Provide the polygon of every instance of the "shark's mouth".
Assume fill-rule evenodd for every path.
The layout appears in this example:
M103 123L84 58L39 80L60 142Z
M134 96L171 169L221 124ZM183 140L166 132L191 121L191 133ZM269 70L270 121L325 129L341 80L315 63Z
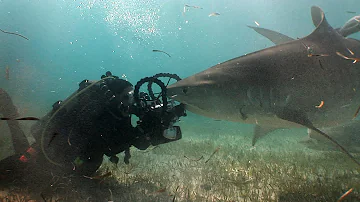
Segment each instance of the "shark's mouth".
M182 102L186 105L186 109L190 111L194 110L199 111L204 111L206 110L198 106L190 104L186 102Z
M187 102L181 102L185 104L185 106L186 110L187 110L193 113L205 116L209 116L210 115L206 112L208 111L202 108L201 107L186 103Z

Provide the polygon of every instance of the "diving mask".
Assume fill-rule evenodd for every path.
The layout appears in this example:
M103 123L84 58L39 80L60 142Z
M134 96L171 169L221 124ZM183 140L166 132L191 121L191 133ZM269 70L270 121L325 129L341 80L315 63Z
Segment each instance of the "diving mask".
M181 128L178 126L170 126L170 127L164 130L163 132L163 136L168 139L171 140L176 140L181 139L182 135Z

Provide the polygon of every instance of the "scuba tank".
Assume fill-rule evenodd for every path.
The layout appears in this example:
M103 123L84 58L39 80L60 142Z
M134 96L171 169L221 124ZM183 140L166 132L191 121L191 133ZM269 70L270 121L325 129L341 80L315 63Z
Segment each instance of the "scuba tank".
M84 173L80 166L81 165L85 163L84 160L72 155L79 153L87 146L86 142L92 137L81 136L77 130L80 127L85 127L89 124L91 124L91 120L106 109L105 105L115 105L116 102L114 93L109 89L108 84L112 82L115 78L111 77L107 77L97 81L84 80L79 85L79 89L63 101L59 101L55 102L51 111L47 114L37 123L32 128L32 132L45 159L52 164L67 170L76 170L78 166L79 172ZM98 168L102 162L102 153L94 159L96 165L91 167ZM87 166L81 166L85 170ZM95 172L91 170L88 173Z

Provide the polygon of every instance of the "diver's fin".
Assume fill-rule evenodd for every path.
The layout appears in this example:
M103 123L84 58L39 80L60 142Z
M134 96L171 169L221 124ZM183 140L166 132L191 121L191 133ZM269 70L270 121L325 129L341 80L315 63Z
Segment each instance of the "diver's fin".
M247 27L254 29L253 30L267 38L275 44L277 45L291 41L296 40L290 37L275 31L263 28L256 27L250 26Z
M258 140L266 135L271 132L279 128L269 126L265 126L255 125L253 138L252 141L252 145L253 147Z
M18 121L16 120L7 120L7 122L10 132L14 149L16 154L22 153L26 151L26 149L30 146L26 136L20 126ZM4 117L12 119L13 118L17 117L18 115L16 108L13 103L11 98L7 92L1 88L0 89L0 112Z
M316 128L308 118L304 112L287 108L278 108L275 113L278 118L296 123L304 126L320 134L332 142L352 160L358 165L360 166L360 164L348 151L335 140L331 137L325 133Z

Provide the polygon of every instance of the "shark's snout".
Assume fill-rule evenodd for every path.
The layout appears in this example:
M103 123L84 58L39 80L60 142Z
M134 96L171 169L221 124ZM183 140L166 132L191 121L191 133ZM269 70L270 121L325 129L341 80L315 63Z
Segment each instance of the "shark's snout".
M175 100L180 102L185 101L182 99L188 92L189 87L185 85L184 84L183 82L179 81L167 87L167 93L168 97L169 97Z
M168 97L181 103L185 104L186 110L200 115L209 116L207 113L207 109L206 102L204 102L204 98L206 99L207 96L204 96L204 91L205 93L204 87L199 80L191 77L188 77L173 84L167 87L167 93Z
M192 101L207 91L208 87L214 85L216 82L213 78L215 74L211 71L205 71L183 79L167 87L167 91L168 96L173 98L178 101L182 102L183 101L190 102Z

